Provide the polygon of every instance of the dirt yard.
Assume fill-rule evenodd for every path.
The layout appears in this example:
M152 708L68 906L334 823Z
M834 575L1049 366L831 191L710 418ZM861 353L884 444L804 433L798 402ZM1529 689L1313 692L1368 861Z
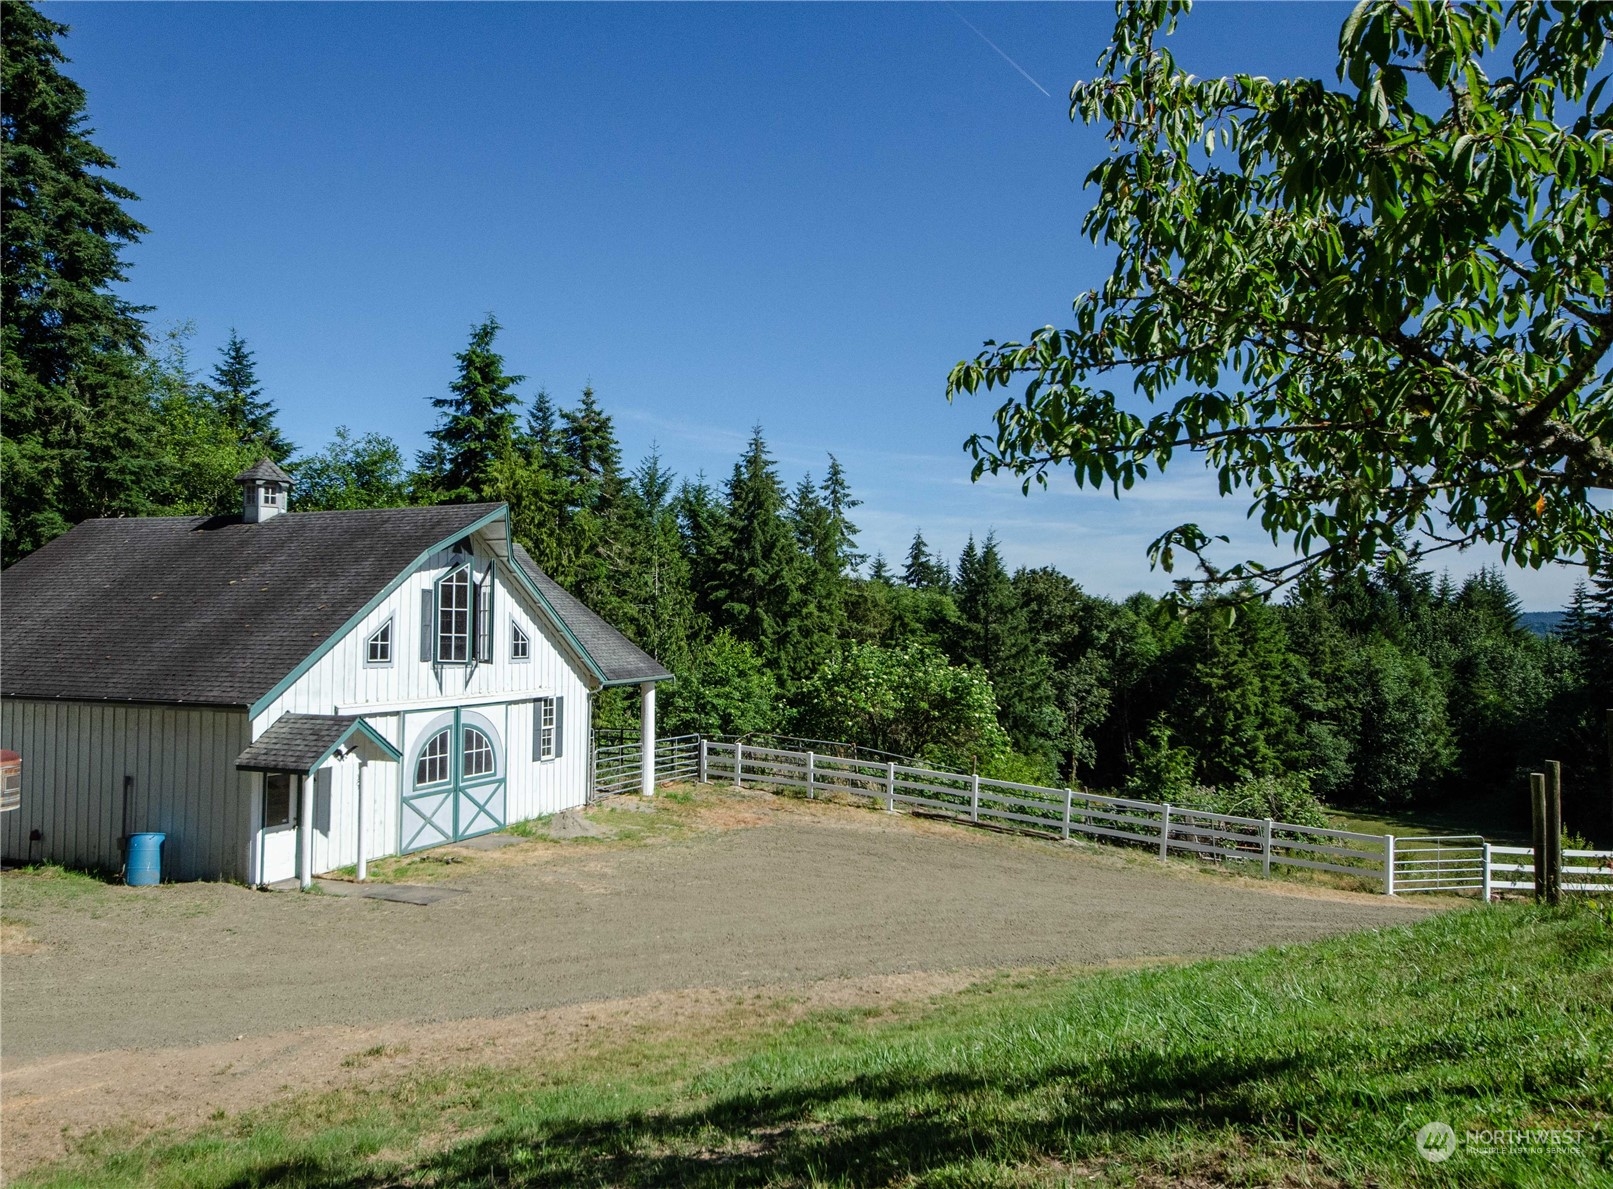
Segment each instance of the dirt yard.
M129 889L62 874L8 873L3 882L4 931L0 933L0 1105L6 1114L4 1163L9 1173L60 1153L65 1136L111 1125L169 1126L260 1103L290 1087L327 1087L400 1062L483 1061L494 1046L538 1058L594 1031L713 1018L750 998L790 1004L873 1002L953 990L993 971L1190 959L1417 919L1435 906L1233 877L1115 849L1014 837L858 808L805 803L759 792L706 792L590 811L580 832L574 819L497 850L451 848L377 866L381 878L459 891L428 906L330 894L266 893L221 884Z

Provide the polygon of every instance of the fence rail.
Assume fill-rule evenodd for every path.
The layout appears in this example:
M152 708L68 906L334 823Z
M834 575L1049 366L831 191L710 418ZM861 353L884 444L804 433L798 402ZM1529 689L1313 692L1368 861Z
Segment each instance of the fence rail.
M774 745L820 743L772 735L763 742L684 735L655 741L656 781L692 781L803 790L809 798L835 793L870 799L891 813L902 807L949 815L958 820L1062 839L1078 836L1151 848L1162 858L1178 853L1213 862L1258 864L1263 875L1284 868L1355 876L1380 886L1385 893L1476 893L1487 901L1494 892L1534 890L1533 850L1492 844L1478 835L1399 837L1258 819L1068 789L1057 789L929 769L907 759L845 745L825 744L829 751ZM594 798L639 789L642 778L642 744L634 741L595 749ZM1562 891L1613 895L1613 851L1564 850Z
M745 743L702 741L700 780L804 790L809 798L836 792L867 798L894 812L898 806L946 814L971 823L987 823L1062 839L1081 836L1146 846L1165 857L1175 852L1214 861L1258 863L1264 873L1283 867L1333 872L1364 878L1393 891L1395 841L1390 837L1222 814L1138 800L946 772L888 760L854 759Z
M1613 851L1564 849L1563 855L1561 891L1589 894L1613 894ZM1498 890L1532 891L1535 886L1534 851L1530 848L1498 846L1487 846L1490 861L1488 888Z
M633 742L596 748L594 754L594 779L590 801L618 793L638 791L642 780L642 742ZM658 783L673 781L691 781L697 779L700 737L696 735L658 738L655 743L655 778Z

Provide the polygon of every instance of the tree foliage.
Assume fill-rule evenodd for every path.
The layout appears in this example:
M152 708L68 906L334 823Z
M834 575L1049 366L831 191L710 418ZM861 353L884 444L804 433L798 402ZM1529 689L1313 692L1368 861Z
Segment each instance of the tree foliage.
M1517 565L1595 561L1613 551L1613 516L1595 494L1613 488L1610 276L1613 236L1607 217L1613 112L1605 53L1613 16L1609 5L1362 1L1341 29L1337 87L1315 79L1194 78L1161 43L1188 3L1160 3L1123 3L1099 77L1073 87L1071 117L1106 128L1113 151L1087 175L1098 194L1083 227L1117 254L1107 282L1075 300L1073 326L1038 330L1027 343L994 344L950 373L949 395L1029 382L996 410L994 435L971 438L976 476L1008 470L1030 484L1067 465L1079 484L1126 490L1186 452L1216 472L1222 493L1247 492L1251 517L1298 556L1280 566L1211 564L1208 535L1192 523L1166 530L1149 552L1168 571L1182 552L1198 557L1208 582L1251 580L1274 586L1313 571L1404 565L1418 553L1488 541Z
M260 457L267 456L278 463L285 462L295 451L293 444L287 440L277 423L277 412L272 402L265 399L257 374L255 356L233 326L226 344L220 348L219 361L214 368L209 392L225 422L237 436L238 441Z
M106 176L116 162L89 137L86 93L58 69L67 59L56 42L69 28L14 0L5 4L0 31L0 295L5 314L0 333L0 385L4 392L3 486L0 490L0 551L11 561L89 516L149 513L161 470L158 429L143 367L146 333L138 308L116 296L111 287L125 278L122 250L147 232L125 209L137 196Z
M291 468L295 481L292 491L292 509L298 511L331 510L396 507L408 503L409 476L401 451L393 439L374 432L355 437L347 426L338 426L330 443L320 450L300 460Z
M952 665L938 649L916 643L892 649L870 644L851 644L802 685L798 699L797 729L814 738L855 741L863 745L921 759L949 770L989 769L1008 754L1010 740L998 722L992 687L984 672L975 667Z

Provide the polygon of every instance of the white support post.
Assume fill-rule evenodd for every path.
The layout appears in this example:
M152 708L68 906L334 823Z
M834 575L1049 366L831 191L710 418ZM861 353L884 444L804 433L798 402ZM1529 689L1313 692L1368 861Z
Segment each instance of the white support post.
M1263 876L1269 878L1272 860L1272 850L1273 820L1268 818L1264 820L1262 830L1262 856Z
M743 743L736 739L734 746L735 751L734 784L736 788L742 787Z
M366 837L365 833L366 813L364 790L364 777L368 761L361 757L358 761L357 778L357 802L356 825L357 843L356 880L361 883L366 881L367 876Z
M641 686L641 795L647 798L654 797L656 773L655 683L645 681Z
M1387 833L1384 837L1385 851L1384 886L1384 893L1391 896L1395 895L1395 836Z
M886 810L889 814L895 812L894 796L895 792L895 766L894 761L888 761L886 767Z
M307 891L312 885L312 829L314 812L313 805L314 782L312 774L300 776L301 791L298 827L298 875L300 888Z
M1170 831L1170 817L1171 807L1169 803L1165 803L1163 807L1159 851L1159 857L1161 861L1167 859Z
M806 785L809 799L815 799L815 752L808 750L807 755L806 778Z
M1481 896L1482 902L1487 904L1491 901L1492 889L1491 860L1491 844L1486 841L1482 843L1481 854L1482 869L1481 874Z
M1070 838L1070 829L1073 791L1066 787L1064 794L1062 829L1062 839L1066 841Z
M698 752L698 783L703 785L707 783L708 771L707 739L702 735L699 739Z
M971 823L979 823L980 778L978 772L971 774L970 819Z

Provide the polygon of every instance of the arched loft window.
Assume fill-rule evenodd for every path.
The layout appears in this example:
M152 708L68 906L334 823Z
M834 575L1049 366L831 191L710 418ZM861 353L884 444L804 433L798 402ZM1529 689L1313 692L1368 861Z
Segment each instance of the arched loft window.
M462 757L464 778L469 778L496 774L497 768L496 755L491 741L485 733L474 727L463 728L463 750Z
M452 728L444 728L435 734L421 750L416 768L414 785L420 787L447 782L450 778L450 754L452 739Z

